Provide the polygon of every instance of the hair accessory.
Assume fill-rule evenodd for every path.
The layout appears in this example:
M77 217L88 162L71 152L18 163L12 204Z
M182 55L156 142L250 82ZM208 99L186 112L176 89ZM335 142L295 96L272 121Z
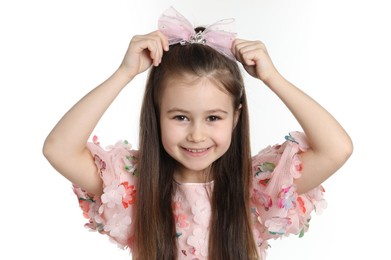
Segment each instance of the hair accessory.
M193 44L201 44L209 46L230 58L235 60L231 50L232 44L236 37L236 33L231 31L235 21L233 18L220 20L206 27L204 31L195 32L193 25L180 13L172 7L169 7L161 16L158 21L158 28L168 39L170 45L178 43L182 45Z

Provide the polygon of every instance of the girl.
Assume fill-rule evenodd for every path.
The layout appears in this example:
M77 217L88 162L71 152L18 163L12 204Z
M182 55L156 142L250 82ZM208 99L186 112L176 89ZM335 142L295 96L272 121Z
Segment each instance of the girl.
M107 235L121 246L131 248L133 259L265 259L268 240L292 233L302 235L307 230L311 212L323 208L323 188L319 185L340 168L352 154L352 142L340 124L320 105L285 79L274 66L262 42L234 39L223 31L213 32L213 28L197 28L189 34L182 31L189 23L178 24L177 18L184 18L171 8L160 20L159 31L133 37L122 63L112 76L85 96L66 113L47 137L42 151L54 168L72 182L85 217L89 219L88 227ZM248 112L245 89L237 61L242 64L249 74L265 83L284 103L297 119L305 134L293 132L287 136L284 144L266 148L251 159ZM137 75L151 68L144 96L140 120L140 151L133 150L125 140L106 150L101 148L95 136L91 144L87 141L102 115L125 86Z

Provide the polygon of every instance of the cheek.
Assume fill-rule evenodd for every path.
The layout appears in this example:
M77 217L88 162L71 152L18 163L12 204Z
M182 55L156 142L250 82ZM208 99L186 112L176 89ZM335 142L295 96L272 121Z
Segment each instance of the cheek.
M163 147L164 147L166 151L170 149L170 146L174 145L178 143L181 137L181 133L178 128L179 127L174 127L168 122L163 120L161 123L161 136Z
M166 148L169 143L171 143L170 137L172 137L168 134L169 132L165 123L163 121L161 124L161 138L163 146L167 151L167 148Z
M213 131L213 138L217 144L226 149L228 149L230 145L232 137L232 130L233 132L232 125L232 121L231 123L226 125L222 128L215 131Z

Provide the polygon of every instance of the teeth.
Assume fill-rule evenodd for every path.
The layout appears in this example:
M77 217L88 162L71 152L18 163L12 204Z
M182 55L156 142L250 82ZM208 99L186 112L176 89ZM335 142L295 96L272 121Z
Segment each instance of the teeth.
M205 151L208 149L186 149L189 151L193 153L200 153Z

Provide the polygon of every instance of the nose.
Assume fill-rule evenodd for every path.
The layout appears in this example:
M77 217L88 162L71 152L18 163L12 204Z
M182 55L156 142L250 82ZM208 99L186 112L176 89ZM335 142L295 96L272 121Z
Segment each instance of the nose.
M191 142L196 142L194 143L202 142L206 140L206 133L205 128L202 123L196 123L192 124L189 130L189 132L187 136L187 140Z

